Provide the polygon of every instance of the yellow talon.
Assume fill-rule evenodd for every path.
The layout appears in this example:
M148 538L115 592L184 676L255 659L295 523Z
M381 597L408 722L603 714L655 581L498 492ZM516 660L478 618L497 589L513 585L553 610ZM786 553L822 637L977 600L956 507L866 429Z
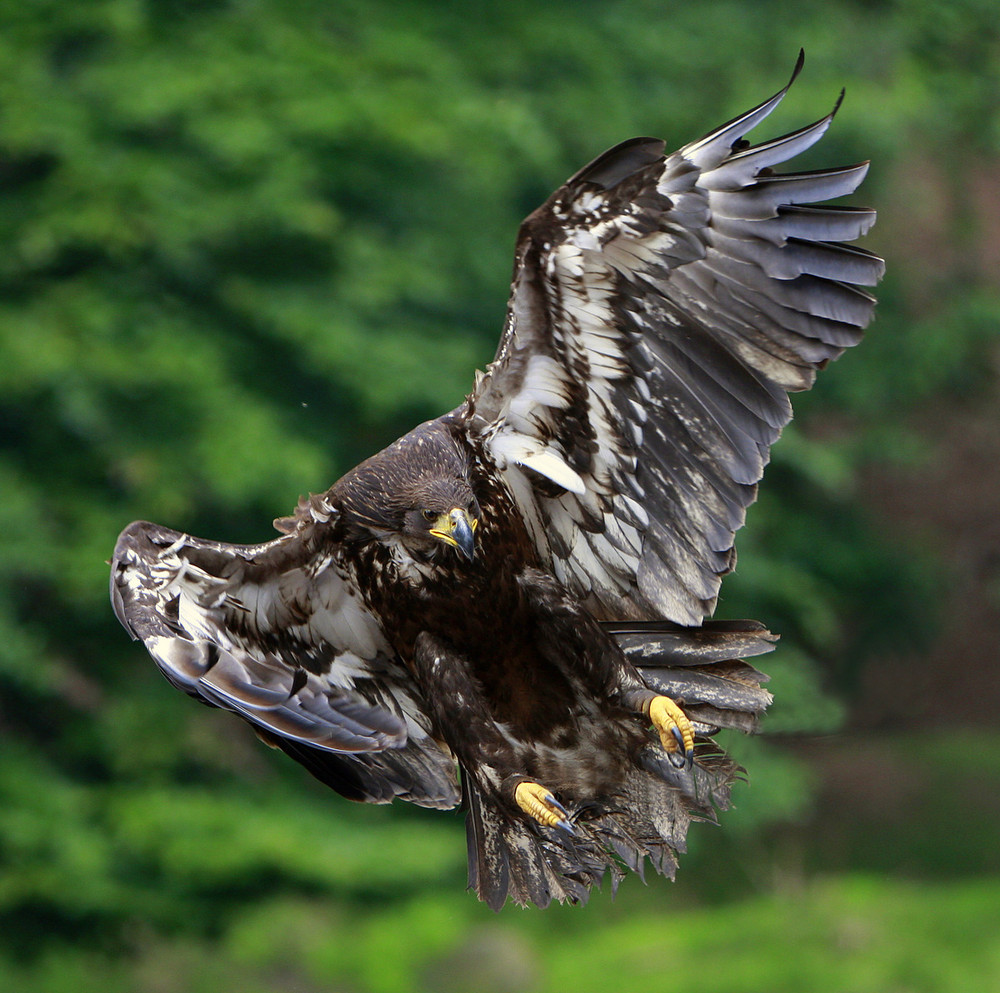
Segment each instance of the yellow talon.
M568 813L547 788L536 782L523 781L515 787L514 796L519 807L537 822L550 827L559 827L570 832L573 830L568 818Z
M681 708L670 698L662 695L653 697L649 702L646 711L652 723L659 733L662 746L676 766L675 757L680 758L684 764L689 764L693 761L694 739L694 730L690 721Z

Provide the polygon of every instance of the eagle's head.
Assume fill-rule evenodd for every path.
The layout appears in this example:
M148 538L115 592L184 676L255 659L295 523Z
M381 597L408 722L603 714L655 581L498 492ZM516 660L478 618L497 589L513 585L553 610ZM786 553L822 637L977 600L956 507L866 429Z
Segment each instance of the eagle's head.
M456 548L460 554L470 561L474 558L476 529L479 523L479 507L466 480L447 478L420 479L406 503L410 505L404 510L400 532L400 539L414 551L432 554L440 547L439 543Z
M476 531L481 519L481 512L470 481L468 460L464 451L440 422L431 422L419 427L386 449L364 462L337 483L334 490L346 522L358 537L401 544L416 560L434 561L449 548L455 549L463 559L471 561L475 556Z

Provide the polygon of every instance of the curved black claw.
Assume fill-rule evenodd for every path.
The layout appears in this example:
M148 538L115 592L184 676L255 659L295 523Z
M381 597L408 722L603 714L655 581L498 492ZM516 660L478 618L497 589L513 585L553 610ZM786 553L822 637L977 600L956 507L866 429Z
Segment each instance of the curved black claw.
M536 821L550 827L558 827L573 835L575 831L569 819L569 814L565 807L541 784L529 781L523 781L516 787L514 797L519 807Z
M563 814L563 818L557 821L556 825L571 834L575 833L574 827L569 819L569 813L563 805L550 793L546 793L544 798L547 803Z
M693 748L687 746L684 740L684 737L679 727L675 726L671 728L672 735L678 746L678 751L668 753L668 757L672 765L676 768L680 769L693 767L694 757L694 753Z

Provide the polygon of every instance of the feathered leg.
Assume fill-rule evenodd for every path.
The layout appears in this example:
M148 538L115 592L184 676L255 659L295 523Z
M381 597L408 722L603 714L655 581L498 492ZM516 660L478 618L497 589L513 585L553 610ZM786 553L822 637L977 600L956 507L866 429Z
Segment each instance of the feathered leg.
M578 673L589 682L595 695L616 699L624 709L649 718L659 735L661 743L671 762L677 768L690 768L694 757L694 726L676 700L650 689L635 666L628 660L610 635L582 609L553 578L535 570L525 570L523 588L530 596L534 611L545 616L547 624L538 631L549 633L554 643L550 648L540 638L542 650L555 659L570 657Z
M467 772L486 781L504 801L515 803L518 808L540 824L572 831L568 813L549 788L532 780L526 775L514 748L498 727L466 660L438 638L424 631L415 641L414 664L425 688L435 722ZM469 727L475 727L476 735L467 734Z
M598 884L610 867L608 858L593 838L578 837L569 820L570 814L549 789L526 776L515 750L495 722L466 660L440 639L424 631L415 641L414 667L427 693L428 705L437 731L454 750L463 770L463 792L467 808L470 888L493 909L498 911L509 897L522 906L531 903L544 907L553 899L584 903L591 887ZM518 809L528 816L519 818Z

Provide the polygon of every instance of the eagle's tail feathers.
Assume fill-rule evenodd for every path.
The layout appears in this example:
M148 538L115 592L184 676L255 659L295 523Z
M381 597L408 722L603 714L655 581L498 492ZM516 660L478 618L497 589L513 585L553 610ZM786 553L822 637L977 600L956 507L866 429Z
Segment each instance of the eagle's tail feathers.
M694 769L676 769L659 746L651 746L642 753L641 762L626 775L618 796L571 807L575 832L571 834L512 814L480 788L471 776L465 778L469 872L469 887L496 912L509 899L519 905L547 906L551 901L585 904L591 890L609 876L612 894L629 870L643 878L647 859L657 873L674 879L678 853L685 851L687 829L693 820L715 821L715 811L729 806L729 784L740 768L710 743L700 739Z
M484 809L481 796L467 777L463 783L467 812L466 825L467 831L469 888L494 911L498 911L505 903L509 886L509 861L507 847L502 844L496 816L488 816Z
M469 887L494 911L500 911L508 897L520 906L532 904L545 908L553 898L561 902L585 903L594 884L599 884L606 868L606 861L590 839L570 836L565 832L513 817L484 797L471 777L465 777L464 784L467 818Z

